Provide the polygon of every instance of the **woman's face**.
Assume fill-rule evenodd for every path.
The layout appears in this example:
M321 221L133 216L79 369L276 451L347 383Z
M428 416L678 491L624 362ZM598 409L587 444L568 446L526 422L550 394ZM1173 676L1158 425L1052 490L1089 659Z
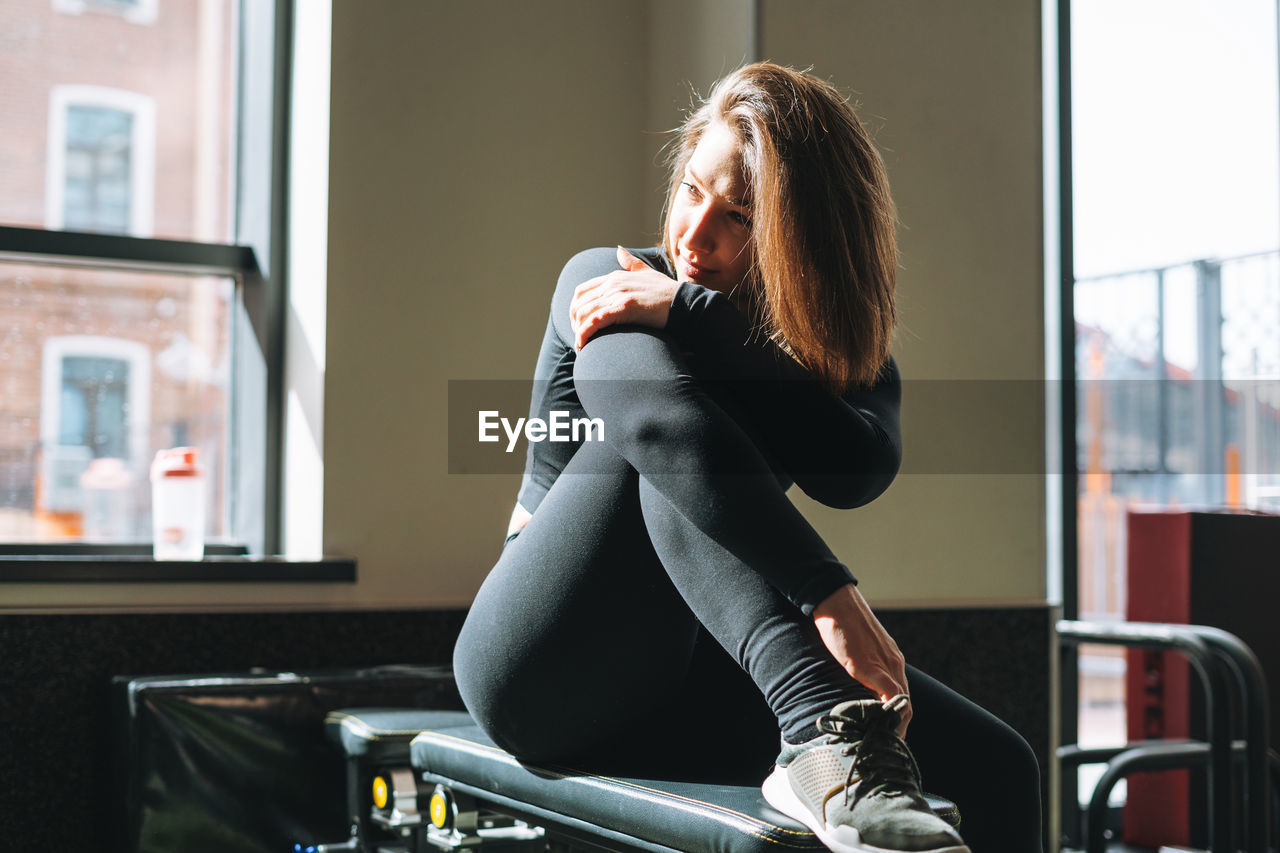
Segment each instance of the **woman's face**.
M726 125L713 121L699 141L671 201L666 238L667 247L677 272L677 280L690 281L717 290L730 291L747 277L753 256L750 200L737 138Z

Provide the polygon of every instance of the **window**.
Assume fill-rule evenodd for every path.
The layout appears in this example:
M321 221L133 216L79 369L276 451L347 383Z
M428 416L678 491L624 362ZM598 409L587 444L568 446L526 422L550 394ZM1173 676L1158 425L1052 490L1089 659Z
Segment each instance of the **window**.
M57 12L69 15L80 15L87 12L121 16L127 22L143 25L154 24L158 13L157 0L52 0L52 9Z
M131 223L131 178L133 162L132 128L133 116L127 112L101 107L73 106L67 110L67 134L63 207L63 224L71 230L125 233Z
M1066 447L1076 455L1063 461L1063 471L1074 476L1075 495L1064 495L1064 609L1070 619L1124 620L1129 602L1127 528L1130 510L1180 507L1280 513L1280 393L1280 333L1273 319L1280 310L1279 217L1276 4L1270 0L1242 0L1229 6L1181 0L1057 0L1067 32L1070 103L1059 105L1070 133L1064 223L1063 372L1075 423L1063 423ZM1087 747L1126 741L1125 652L1117 647L1081 646L1078 673L1065 672L1064 738ZM1101 767L1082 768L1080 794L1086 796ZM1112 796L1125 797L1123 783Z
M0 119L0 296L0 514L0 544L37 550L98 541L133 542L143 554L149 545L149 464L158 450L176 446L199 447L208 482L207 541L262 554L277 552L282 365L282 251L271 252L285 183L275 138L285 106L284 72L275 60L290 33L292 4L210 0L196 4L135 0L54 0L13 10L5 24L15 36L0 55L0 76L15 82L14 95Z
M87 336L69 336L45 339L43 369L44 384L41 397L41 443L43 447L74 446L88 449L88 458L112 457L133 463L145 458L147 448L143 442L149 430L150 397L150 356L144 344L121 339Z
M153 99L134 93L92 86L55 86L51 93L45 228L149 236L153 228L155 124Z
M110 456L120 458L127 456L126 441L129 430L125 397L129 388L129 362L119 359L81 356L63 359L60 371L61 376L57 444L82 445L89 449L93 457Z
M24 526L18 513L9 512L9 539L40 540L41 526L47 535L56 530L78 537L93 527L96 539L122 541L135 538L143 530L136 512L141 504L131 487L116 490L113 512L120 520L107 531L93 526L85 497L86 478L108 469L95 461L109 462L118 477L133 479L130 467L144 454L147 424L136 419L149 411L149 359L145 345L113 338L86 336L67 336L45 339L40 400L40 459L35 481L33 511Z

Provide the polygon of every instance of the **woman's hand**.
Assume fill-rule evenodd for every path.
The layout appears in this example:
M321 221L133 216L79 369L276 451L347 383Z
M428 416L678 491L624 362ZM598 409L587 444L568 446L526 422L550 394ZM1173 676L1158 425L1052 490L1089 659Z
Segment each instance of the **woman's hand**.
M856 585L851 583L842 587L821 602L813 612L813 619L824 644L840 665L856 679L886 700L900 694L908 694L904 657L895 642L875 617ZM911 708L908 704L897 733L904 737L911 717Z
M514 533L522 531L532 516L518 501L514 507L510 518L506 536L510 537Z
M599 330L612 324L638 324L660 329L665 328L671 303L680 284L673 279L655 270L619 246L617 252L622 270L587 280L576 288L570 307L570 317L575 337L575 349L580 349Z

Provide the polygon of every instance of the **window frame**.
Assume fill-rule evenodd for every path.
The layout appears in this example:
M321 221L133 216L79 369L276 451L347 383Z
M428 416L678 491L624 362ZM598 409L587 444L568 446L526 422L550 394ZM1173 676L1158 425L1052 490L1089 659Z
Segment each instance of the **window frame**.
M140 238L121 235L46 230L0 225L0 261L27 264L49 264L61 267L223 277L233 280L236 309L232 327L233 359L242 360L234 350L252 347L254 341L272 335L260 313L246 310L250 303L262 304L267 282L258 267L257 253L249 246ZM259 478L240 476L234 480L230 532L235 541L207 552L213 554L276 553L279 532L266 526L271 518L261 511L268 482L279 477L280 447L264 446L256 455L241 448L240 429L262 429L267 404L262 381L245 382L244 366L237 363L232 384L230 454L231 459L265 459ZM58 419L54 417L61 377L60 364L63 355L103 355L128 360L134 369L138 363L128 355L127 342L98 336L72 335L49 338L42 356L40 441L57 443ZM22 557L78 556L76 575L64 578L53 576L48 580L147 580L166 579L123 569L120 549L79 542L18 543L0 542L0 562ZM143 358L142 383L131 381L130 404L149 410L151 364ZM0 565L0 581L30 580L28 573L13 565ZM95 554L112 558L102 562L100 574L87 570ZM130 450L144 459L148 448L135 436ZM256 512L262 520L261 530L251 529L245 520ZM283 363L263 362L264 372L283 373ZM150 553L149 547L132 549L142 558ZM254 471L257 465L245 462L243 470Z
M1046 134L1046 145L1053 145L1052 153L1046 152L1046 198L1052 200L1055 209L1047 212L1046 247L1052 247L1052 257L1046 257L1049 284L1056 281L1056 294L1046 293L1046 308L1051 304L1050 295L1056 295L1056 326L1051 337L1057 345L1050 385L1056 392L1047 399L1048 411L1057 415L1046 419L1052 432L1046 436L1049 447L1049 469L1058 471L1056 495L1051 478L1048 506L1057 517L1047 521L1056 534L1051 540L1050 566L1058 568L1056 590L1062 619L1079 619L1079 571L1077 498L1079 483L1077 448L1077 389L1075 375L1076 340L1074 295L1073 164L1072 125L1071 0L1043 0L1043 18L1049 27L1041 49L1054 52L1045 68L1056 77L1045 85L1047 111L1052 110L1056 120L1055 135ZM1057 743L1075 743L1078 737L1079 655L1074 643L1057 644ZM1074 773L1062 773L1055 760L1052 776L1058 787L1057 796L1061 816L1077 813L1078 805L1078 781Z
M153 238L140 234L108 234L0 225L0 261L231 277L238 296L233 322L232 465L238 467L231 522L232 535L244 535L247 541L231 547L238 553L277 554L280 544L285 299L287 291L288 166L293 0L237 3L238 50L235 110L238 130L233 145L234 244ZM3 559L76 555L76 568L61 578L55 570L40 579L81 581L199 579L202 573L186 571L170 575L126 567L119 556L83 543L0 543ZM274 573L282 580L354 580L354 562L346 561L336 577L331 565L310 573L283 569ZM109 105L141 103L106 87L55 87L61 104L72 96L108 92ZM30 581L31 570L12 563L0 567L0 581ZM62 133L49 139L65 152L65 110L61 108ZM92 569L94 555L104 556L99 569ZM261 472L258 482L248 483L254 468ZM222 575L205 573L205 579L224 579ZM270 86L248 84L268 78ZM272 579L270 571L253 579Z

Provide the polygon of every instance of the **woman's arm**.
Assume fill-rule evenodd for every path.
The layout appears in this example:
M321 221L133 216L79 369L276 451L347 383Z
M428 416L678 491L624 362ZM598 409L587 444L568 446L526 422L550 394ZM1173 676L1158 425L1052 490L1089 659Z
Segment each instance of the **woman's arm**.
M567 411L572 418L584 415L573 384L573 369L574 351L559 338L553 316L548 321L535 367L530 396L529 417L549 421L551 411ZM536 510L549 489L567 465L579 446L576 442L528 442L525 466L518 496L518 505L531 513Z
M838 589L818 604L811 615L824 644L839 664L857 680L887 700L897 695L909 693L904 657L896 643L877 619L856 585L850 583ZM898 732L903 737L911 717L911 710L909 705L903 712Z
M618 250L601 248L582 251L571 258L562 269L551 302L550 314L535 367L528 417L549 421L551 411L566 411L572 419L586 415L573 385L573 365L576 357L575 332L571 315L571 306L580 285L620 271ZM526 463L516 508L533 513L580 446L580 442L543 442L530 442L526 454ZM673 291L676 282L669 280ZM509 526L508 535L516 529ZM513 513L512 526L517 522Z
M890 359L874 388L835 397L772 342L751 340L748 320L722 294L688 283L679 284L669 306L660 304L669 284L621 249L617 259L624 271L595 277L576 290L568 308L567 340L579 346L600 328L615 323L637 323L666 329L675 344L697 356L700 374L727 383L770 450L808 494L834 506L863 504L883 491L896 472L900 457L899 405L900 382L895 363ZM876 618L854 582L844 583L812 600L812 617L824 644L843 668L886 699L907 692L905 661L899 647ZM907 708L898 732L904 735L911 711Z
M901 459L900 405L901 382L895 361L888 359L874 386L835 397L774 342L752 335L751 323L724 294L687 282L680 284L668 316L667 330L679 345L699 355L702 371L710 381L724 381L745 408L771 453L807 495L827 505L842 508L861 506L883 493L896 475Z
M576 256L566 268L580 284L568 298L563 276L557 295L557 330L565 345L580 348L591 335L608 324L629 323L664 329L679 347L695 356L698 377L727 387L770 454L810 497L832 507L849 508L866 504L884 491L897 473L902 455L899 415L901 383L896 364L890 357L874 386L835 397L776 344L753 333L750 321L724 294L690 282L678 283L620 248L612 259L604 249Z

